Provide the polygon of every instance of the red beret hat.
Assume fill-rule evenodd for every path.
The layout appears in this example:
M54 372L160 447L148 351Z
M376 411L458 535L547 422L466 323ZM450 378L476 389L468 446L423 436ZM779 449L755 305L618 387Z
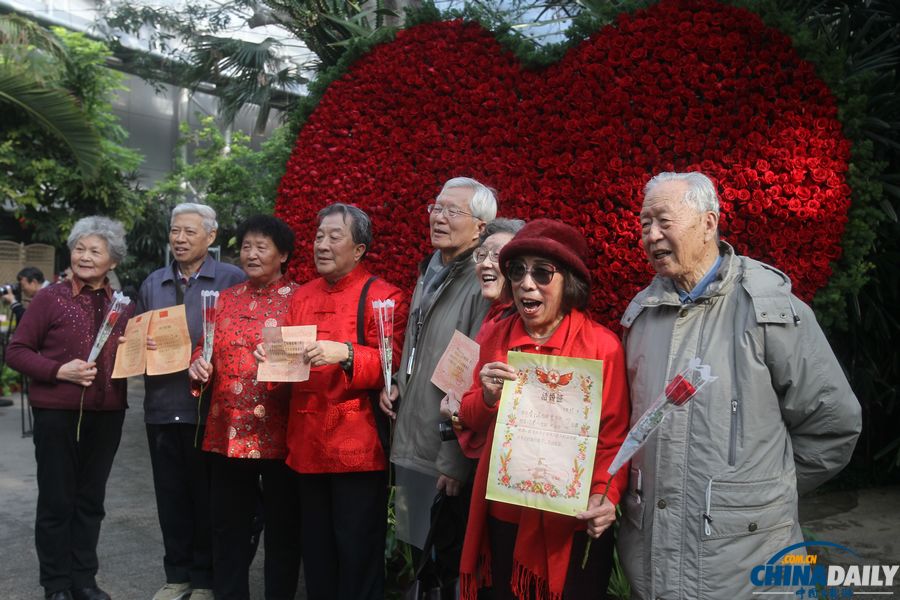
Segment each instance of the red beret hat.
M500 270L507 277L506 266L508 261L519 256L530 255L547 259L577 275L589 285L591 281L590 273L586 265L588 254L588 245L581 232L571 226L559 221L548 219L535 219L527 223L502 249L500 255Z

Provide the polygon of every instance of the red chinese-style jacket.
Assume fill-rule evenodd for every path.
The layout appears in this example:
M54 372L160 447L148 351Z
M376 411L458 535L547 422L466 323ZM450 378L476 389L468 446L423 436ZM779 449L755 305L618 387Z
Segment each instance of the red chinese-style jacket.
M353 343L353 364L351 372L346 372L339 364L312 368L308 381L293 384L288 425L288 451L287 464L299 473L332 473L373 471L387 468L385 454L379 439L375 419L378 392L384 385L378 342L378 329L372 304L374 300L395 300L393 339L393 370L398 369L408 310L407 299L398 288L378 278L371 283L366 296L364 308L364 344L358 344L357 317L362 289L372 275L361 265L332 286L321 277L302 285L294 295L286 325L316 325L317 339Z
M271 386L256 379L257 365L253 352L262 339L261 332L263 327L283 326L290 305L291 297L300 287L283 277L261 289L246 281L220 292L216 313L216 326L212 358L214 369L210 383L212 393L202 449L234 458L247 458L280 459L286 455L285 441L288 406L288 389L284 386ZM202 355L202 338L194 351L192 361Z

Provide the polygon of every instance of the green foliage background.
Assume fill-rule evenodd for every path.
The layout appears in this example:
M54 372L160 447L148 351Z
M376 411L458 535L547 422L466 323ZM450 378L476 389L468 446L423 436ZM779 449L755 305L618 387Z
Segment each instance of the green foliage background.
M181 125L181 135L176 150L175 168L167 177L140 196L141 214L128 237L129 258L120 269L126 280L136 286L151 272L164 264L170 211L177 204L183 202L198 202L210 205L216 210L219 224L217 244L221 246L223 259L235 261L238 254L233 237L238 224L253 214L272 214L277 190L292 145L285 127L277 128L258 151L252 148L250 137L241 131L234 131L228 144L213 117L203 117L198 128L192 130L186 122Z
M12 199L15 205L15 216L32 240L59 246L77 218L92 214L102 214L122 220L129 228L141 214L134 174L142 159L140 154L121 145L127 135L113 114L110 99L112 93L121 88L122 75L105 67L105 62L111 53L103 43L90 40L82 34L55 27L54 31L66 52L64 61L46 54L31 53L32 67L45 75L43 83L49 87L67 89L75 95L89 121L100 134L102 155L96 177L86 180L66 147L57 138L40 127L23 112L4 106L4 114L0 124L0 196Z

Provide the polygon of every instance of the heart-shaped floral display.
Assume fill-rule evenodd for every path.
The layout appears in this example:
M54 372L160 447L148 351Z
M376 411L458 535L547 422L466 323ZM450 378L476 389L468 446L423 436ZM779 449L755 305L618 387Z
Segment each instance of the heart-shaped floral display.
M796 292L807 301L830 278L830 262L838 258L851 194L845 180L850 147L838 123L835 100L810 64L799 59L786 35L765 26L755 14L707 0L666 0L650 8L627 15L571 50L560 63L539 71L528 71L480 25L455 21L423 25L399 32L395 41L374 48L329 88L301 130L281 186L276 211L297 231L299 249L290 271L300 282L316 276L311 256L318 209L337 201L359 205L372 216L376 238L366 260L371 270L407 290L413 286L418 261L430 252L426 209L448 177L473 176L499 191L501 216L557 218L581 228L593 250L593 314L602 322L613 325L630 298L648 283L651 273L640 244L639 214L643 184L657 171L701 170L716 180L722 205L722 235L741 252L777 266L791 275Z

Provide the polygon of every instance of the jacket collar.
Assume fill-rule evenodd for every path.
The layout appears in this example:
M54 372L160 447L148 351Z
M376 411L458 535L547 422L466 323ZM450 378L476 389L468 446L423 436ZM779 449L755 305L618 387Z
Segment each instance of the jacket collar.
M537 342L530 337L525 328L523 320L519 317L512 325L509 337L508 347L511 348L538 346L548 349L555 350L561 350L570 334L570 328L573 330L580 325L581 312L573 311L563 318L556 330L550 338L542 342Z
M248 290L249 289L253 295L267 295L272 293L276 290L286 285L285 275L283 273L279 278L267 284L260 287L255 286L249 279L245 282Z
M454 276L460 269L464 269L467 265L466 262L472 262L472 255L477 247L476 245L454 258L449 265L450 271L447 278ZM418 266L420 276L424 274L434 253L434 252L425 256L424 260L421 260Z
M320 277L323 289L330 293L337 293L347 289L353 286L362 279L368 279L371 275L362 263L358 263L351 272L346 275L333 284L331 284L324 279Z
M72 297L78 296L86 286L85 282L81 280L73 273L71 280ZM108 299L112 298L113 291L109 283L109 279L105 277L102 289Z
M198 278L213 279L215 278L216 266L217 261L208 253L202 264L197 275ZM164 273L162 281L174 281L176 271L178 267L175 261L172 261Z
M681 301L674 283L670 278L656 275L648 286L634 297L626 309L620 322L626 328L631 325L644 308L666 305L671 306L682 306ZM705 299L725 295L733 286L741 269L739 260L732 246L726 242L720 240L717 245L722 259L715 277L704 292L696 301L699 302Z

